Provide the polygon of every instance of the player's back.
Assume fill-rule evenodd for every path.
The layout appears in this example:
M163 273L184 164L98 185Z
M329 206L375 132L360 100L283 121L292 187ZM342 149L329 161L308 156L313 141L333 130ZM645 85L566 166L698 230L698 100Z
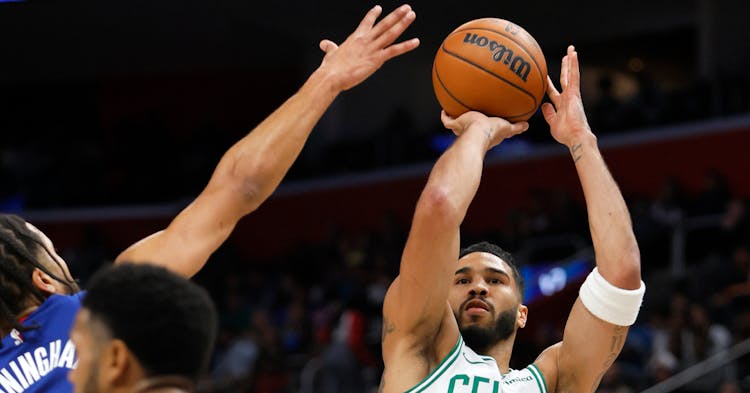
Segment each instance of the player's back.
M543 393L547 393L544 378L535 365L531 365L521 370L511 370L506 374L501 374L495 360L491 357L478 355L473 350L466 346L460 336L455 347L429 375L413 388L409 389L406 393Z
M0 347L0 391L10 393L25 393L48 392L60 393L72 392L72 386L67 379L68 370L76 366L77 358L75 348L68 338L76 313L80 309L82 293L68 296L52 295L23 321L22 326L38 326L38 328L23 332L14 331L2 338L2 347Z

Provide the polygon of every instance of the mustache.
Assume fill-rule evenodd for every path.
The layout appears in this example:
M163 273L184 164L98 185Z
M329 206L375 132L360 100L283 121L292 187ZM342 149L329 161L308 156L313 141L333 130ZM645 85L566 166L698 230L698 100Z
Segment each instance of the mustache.
M464 314L463 313L466 309L466 305L471 301L475 300L479 300L486 304L489 312L493 315L494 315L495 311L494 305L490 302L489 302L485 296L477 295L473 295L468 297L465 301L461 303L459 310L460 314Z

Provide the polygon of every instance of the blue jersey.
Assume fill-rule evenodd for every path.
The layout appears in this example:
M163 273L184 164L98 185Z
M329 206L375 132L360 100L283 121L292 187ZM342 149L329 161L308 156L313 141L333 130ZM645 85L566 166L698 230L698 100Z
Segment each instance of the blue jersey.
M73 344L68 338L76 313L81 307L82 293L71 295L52 295L27 317L22 326L37 326L39 328L20 333L14 329L11 333L3 337L0 349L0 393L69 393L74 390L67 378L68 371L77 365L77 355Z

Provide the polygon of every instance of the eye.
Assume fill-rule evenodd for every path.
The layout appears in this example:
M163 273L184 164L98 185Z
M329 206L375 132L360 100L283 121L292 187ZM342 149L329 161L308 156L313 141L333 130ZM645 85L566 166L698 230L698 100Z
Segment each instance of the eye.
M496 278L493 278L488 281L492 284L502 284L502 281L500 279Z
M456 284L462 285L467 284L470 282L467 278L459 278L456 282Z

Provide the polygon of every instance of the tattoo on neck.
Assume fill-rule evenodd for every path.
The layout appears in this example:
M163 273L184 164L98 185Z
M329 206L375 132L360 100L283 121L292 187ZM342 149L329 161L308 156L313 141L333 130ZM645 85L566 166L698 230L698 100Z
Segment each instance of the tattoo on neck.
M574 163L576 163L582 158L583 152L581 149L582 148L582 144L580 142L579 144L573 145L570 149L572 155L574 160Z

